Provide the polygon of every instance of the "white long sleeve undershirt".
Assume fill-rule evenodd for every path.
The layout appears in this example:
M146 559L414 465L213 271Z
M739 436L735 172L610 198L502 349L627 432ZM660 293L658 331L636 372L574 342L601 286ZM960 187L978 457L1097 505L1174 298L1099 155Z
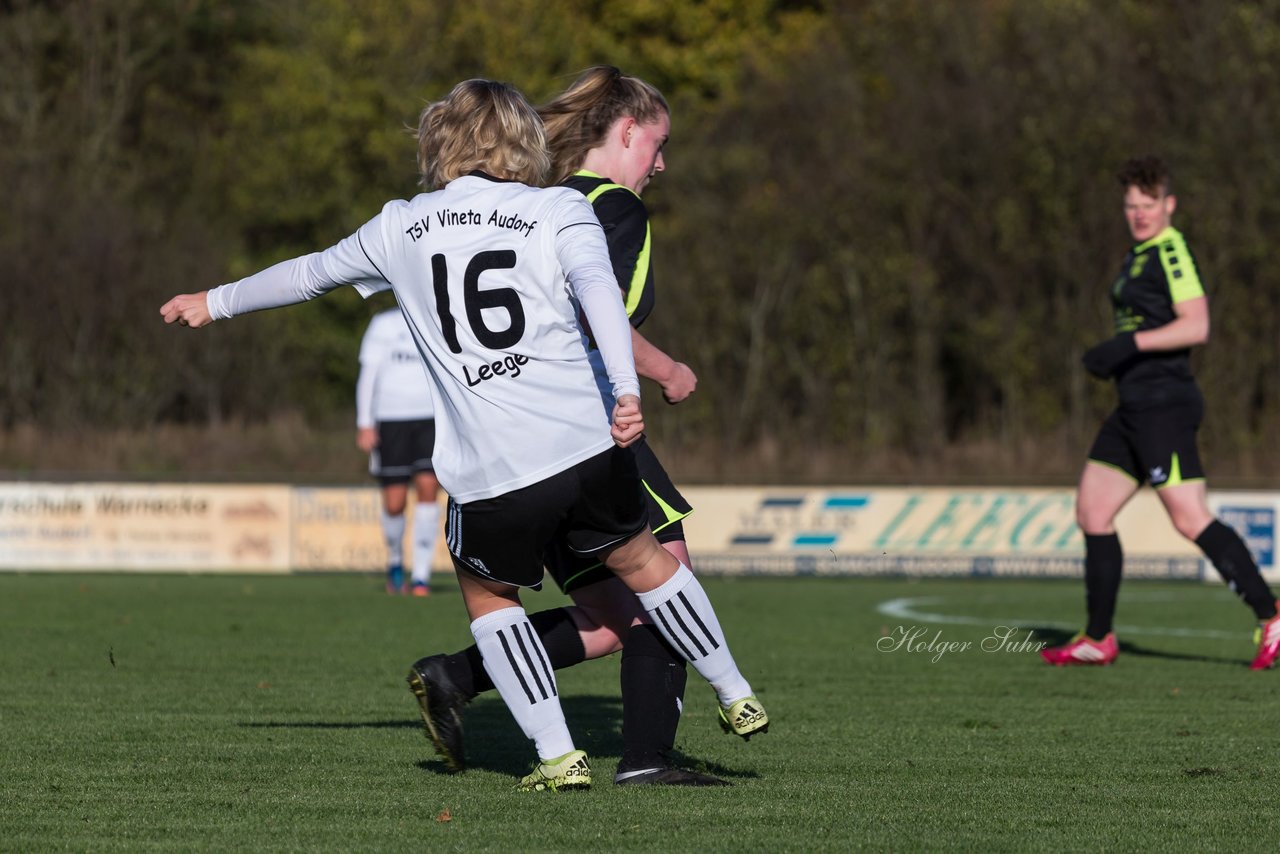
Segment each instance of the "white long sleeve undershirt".
M575 233L579 228L599 228L598 223L582 223L564 227L556 237L556 252L571 288L588 321L616 399L624 394L641 395L631 344L631 329L607 252L600 252L594 241L581 241ZM345 284L331 276L325 263L325 256L337 247L281 262L243 279L211 289L207 296L208 309L213 320L227 319L246 313L309 301Z

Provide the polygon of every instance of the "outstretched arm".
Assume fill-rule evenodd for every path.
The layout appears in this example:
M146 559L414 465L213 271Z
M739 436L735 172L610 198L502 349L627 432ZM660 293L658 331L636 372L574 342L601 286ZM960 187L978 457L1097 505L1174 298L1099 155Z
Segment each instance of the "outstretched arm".
M176 296L162 306L161 313L166 322L198 328L216 320L225 319L249 312L299 303L315 298L343 284L327 274L319 252L282 262L241 280L206 291Z

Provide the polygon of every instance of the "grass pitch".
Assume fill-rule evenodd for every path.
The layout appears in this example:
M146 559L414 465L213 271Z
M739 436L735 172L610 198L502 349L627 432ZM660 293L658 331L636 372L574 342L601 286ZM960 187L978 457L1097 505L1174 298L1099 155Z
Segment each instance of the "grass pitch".
M788 850L1273 850L1278 833L1280 672L1251 673L1251 616L1226 590L1198 584L1129 583L1121 592L1122 656L1113 668L1053 669L1041 663L1033 647L1066 639L1082 618L1083 592L1078 581L706 580L736 656L771 714L772 731L745 744L718 731L712 692L692 671L678 746L688 763L732 780L728 789L614 788L610 783L621 747L616 657L560 672L560 687L570 728L592 758L596 786L591 792L523 794L511 790L534 756L496 695L470 705L466 729L470 771L449 776L423 736L403 675L415 657L468 644L467 621L450 578L429 601L385 597L374 579L354 576L257 577L0 574L0 850L646 850L701 851ZM530 611L560 604L558 593L525 596Z

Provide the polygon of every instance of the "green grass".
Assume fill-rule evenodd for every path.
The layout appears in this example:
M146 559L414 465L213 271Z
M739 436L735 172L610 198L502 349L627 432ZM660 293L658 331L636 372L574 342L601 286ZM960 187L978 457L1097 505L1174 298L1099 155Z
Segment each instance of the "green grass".
M746 744L719 733L712 693L692 673L678 747L689 761L734 781L733 788L713 790L618 789L609 784L620 749L616 657L560 673L566 716L599 781L591 792L519 794L510 789L534 756L497 697L483 697L467 709L469 772L446 775L423 735L402 675L414 657L469 642L461 600L448 586L429 601L385 598L372 578L349 576L243 577L0 574L0 850L294 849L299 850L984 850L1272 850L1277 836L1280 673L1251 673L1250 615L1221 587L1133 582L1122 589L1120 623L1140 629L1122 636L1122 659L1110 669L1053 669L1031 652L983 652L980 641L1007 622L1033 629L1036 641L1056 641L1081 618L1082 590L1078 582L712 579L706 583L735 652L773 719L771 732ZM972 647L944 654L876 648L901 628ZM883 614L877 605L910 596L916 609L970 622L938 623ZM530 611L559 604L558 594L528 594ZM1202 635L1150 634L1153 629L1187 629Z

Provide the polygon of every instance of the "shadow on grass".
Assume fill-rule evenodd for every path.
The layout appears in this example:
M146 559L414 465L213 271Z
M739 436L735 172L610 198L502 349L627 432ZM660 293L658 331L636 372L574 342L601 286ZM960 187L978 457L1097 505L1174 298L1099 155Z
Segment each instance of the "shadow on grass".
M533 747L515 724L505 705L495 698L485 698L466 707L464 711L464 744L467 766L519 776L527 772L534 757ZM561 698L562 706L576 745L592 757L620 757L623 747L621 732L621 699L616 696L585 695ZM238 725L246 728L315 729L337 730L380 729L423 730L419 719L401 720L351 721L246 722ZM676 765L733 780L759 777L758 772L738 770L715 762L703 761L675 750L670 757ZM451 774L438 756L415 763L422 770L443 775ZM433 750L424 738L417 741L428 754Z
M1179 653L1156 649L1126 640L1119 640L1119 650L1122 655L1128 655L1178 661L1198 662L1241 667L1248 667L1250 662L1237 658L1228 658L1195 654ZM1044 642L1050 647L1064 644L1075 638L1075 633L1061 628L1030 625L1021 625L1017 627L1019 631L1032 631L1037 641Z
M421 727L421 722L409 720L388 720L386 721L328 722L243 722L237 725L247 728L321 729L416 729Z
M1201 662L1219 664L1237 667L1248 668L1250 662L1239 658L1229 658L1191 654L1176 653L1148 648L1128 641L1120 641L1119 648L1122 653L1138 656L1158 658L1171 660Z

